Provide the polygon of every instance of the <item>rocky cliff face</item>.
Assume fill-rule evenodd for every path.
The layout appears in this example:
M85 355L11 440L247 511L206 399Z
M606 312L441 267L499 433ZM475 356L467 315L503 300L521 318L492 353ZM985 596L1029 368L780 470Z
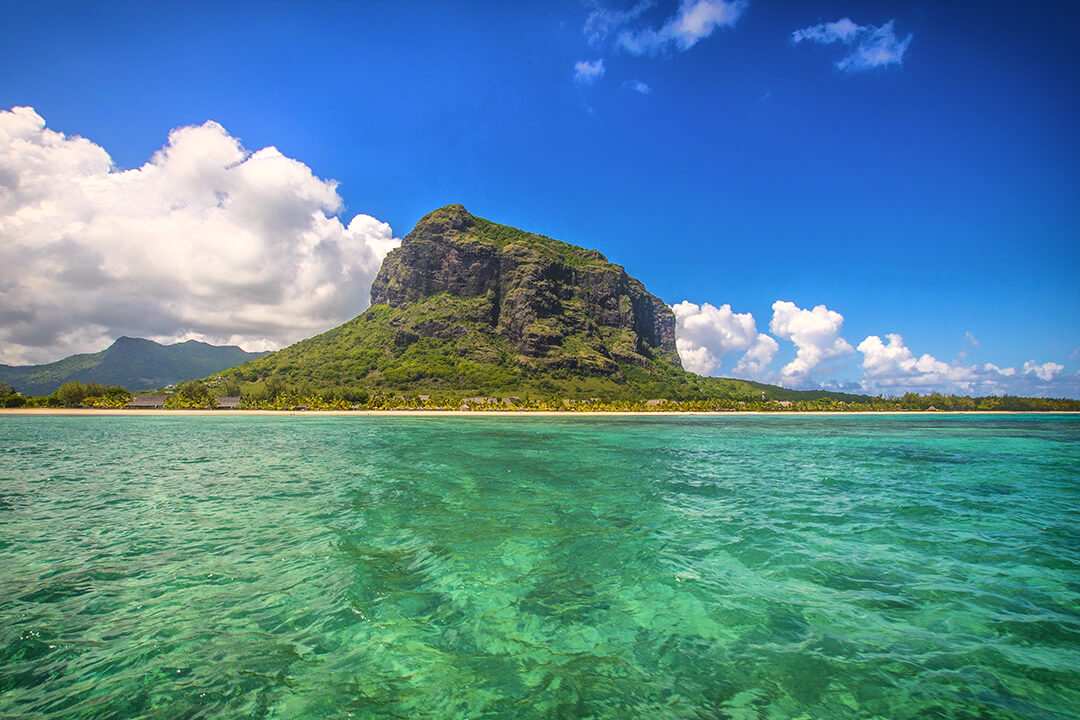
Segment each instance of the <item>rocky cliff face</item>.
M608 262L602 254L472 216L460 205L450 205L427 214L384 261L371 289L372 304L405 309L415 304L471 300L469 321L485 323L517 351L519 366L542 370L567 369L597 373L617 372L620 362L643 366L657 361L681 368L675 345L675 319L671 309L619 266ZM408 343L423 337L443 338L456 332L452 322L411 323L400 328L395 343Z

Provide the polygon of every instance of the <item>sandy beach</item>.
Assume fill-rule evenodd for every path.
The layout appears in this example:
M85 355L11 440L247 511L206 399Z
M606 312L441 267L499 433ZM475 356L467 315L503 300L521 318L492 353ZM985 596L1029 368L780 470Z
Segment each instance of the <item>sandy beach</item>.
M0 417L19 415L58 416L109 416L118 417L161 416L179 417L217 415L224 416L259 416L292 417L348 416L473 417L629 417L734 416L814 416L907 415L1001 415L1041 413L1046 414L1080 414L1076 411L826 411L720 411L702 412L680 411L578 411L476 410L468 411L446 410L377 410L311 411L183 409L179 410L148 409L144 410L118 409L13 408L0 410Z

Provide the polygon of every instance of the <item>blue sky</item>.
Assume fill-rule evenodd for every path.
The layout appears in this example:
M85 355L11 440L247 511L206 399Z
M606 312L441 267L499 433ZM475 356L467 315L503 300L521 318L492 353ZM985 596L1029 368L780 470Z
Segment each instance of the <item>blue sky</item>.
M325 210L346 225L355 214L371 215L401 237L424 212L461 201L475 214L603 251L670 304L688 301L700 307L679 317L698 317L697 349L711 350L718 374L730 374L752 342L728 333L729 316L699 312L704 303L754 317L754 331L775 337L778 350L757 376L801 386L867 382L865 338L896 333L915 359L926 354L951 367L1015 367L1002 388L1077 395L1080 364L1080 158L1076 46L1070 38L1080 14L1076 4L806 2L658 2L650 4L584 3L254 3L124 4L6 3L0 37L0 110L29 105L55 131L86 138L107 151L117 170L140 168L165 146L171 130L213 120L251 152L271 145L321 179L334 179L342 204ZM9 334L2 362L40 361L128 326L157 337L251 338L259 333L197 327L165 312L156 331L103 320L101 333ZM770 330L779 300L806 311L823 304L844 321L832 336L825 312L803 316L810 373L781 376L798 351L793 334ZM915 370L895 352L870 390L953 388L968 375ZM888 24L895 44L866 68L845 59ZM814 362L813 352L838 337L851 347ZM293 326L308 331L335 317L317 312ZM692 12L713 9L718 20L678 24ZM1037 388L1035 366L1059 364Z

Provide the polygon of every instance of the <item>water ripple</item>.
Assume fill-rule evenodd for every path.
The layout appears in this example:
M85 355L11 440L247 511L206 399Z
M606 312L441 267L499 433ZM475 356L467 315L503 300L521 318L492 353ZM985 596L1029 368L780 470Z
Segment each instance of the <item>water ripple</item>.
M1073 718L1080 702L1080 420L1048 416L799 418L790 416L679 419L200 417L2 417L0 428L0 716L44 718L503 718Z

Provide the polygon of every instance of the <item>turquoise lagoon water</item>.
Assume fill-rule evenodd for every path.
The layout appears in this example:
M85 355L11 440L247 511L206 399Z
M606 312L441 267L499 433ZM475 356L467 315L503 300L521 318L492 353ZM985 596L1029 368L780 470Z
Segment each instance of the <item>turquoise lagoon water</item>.
M1070 718L1080 716L1080 419L1063 416L950 416L628 418L206 417L0 417L0 718L858 718Z

